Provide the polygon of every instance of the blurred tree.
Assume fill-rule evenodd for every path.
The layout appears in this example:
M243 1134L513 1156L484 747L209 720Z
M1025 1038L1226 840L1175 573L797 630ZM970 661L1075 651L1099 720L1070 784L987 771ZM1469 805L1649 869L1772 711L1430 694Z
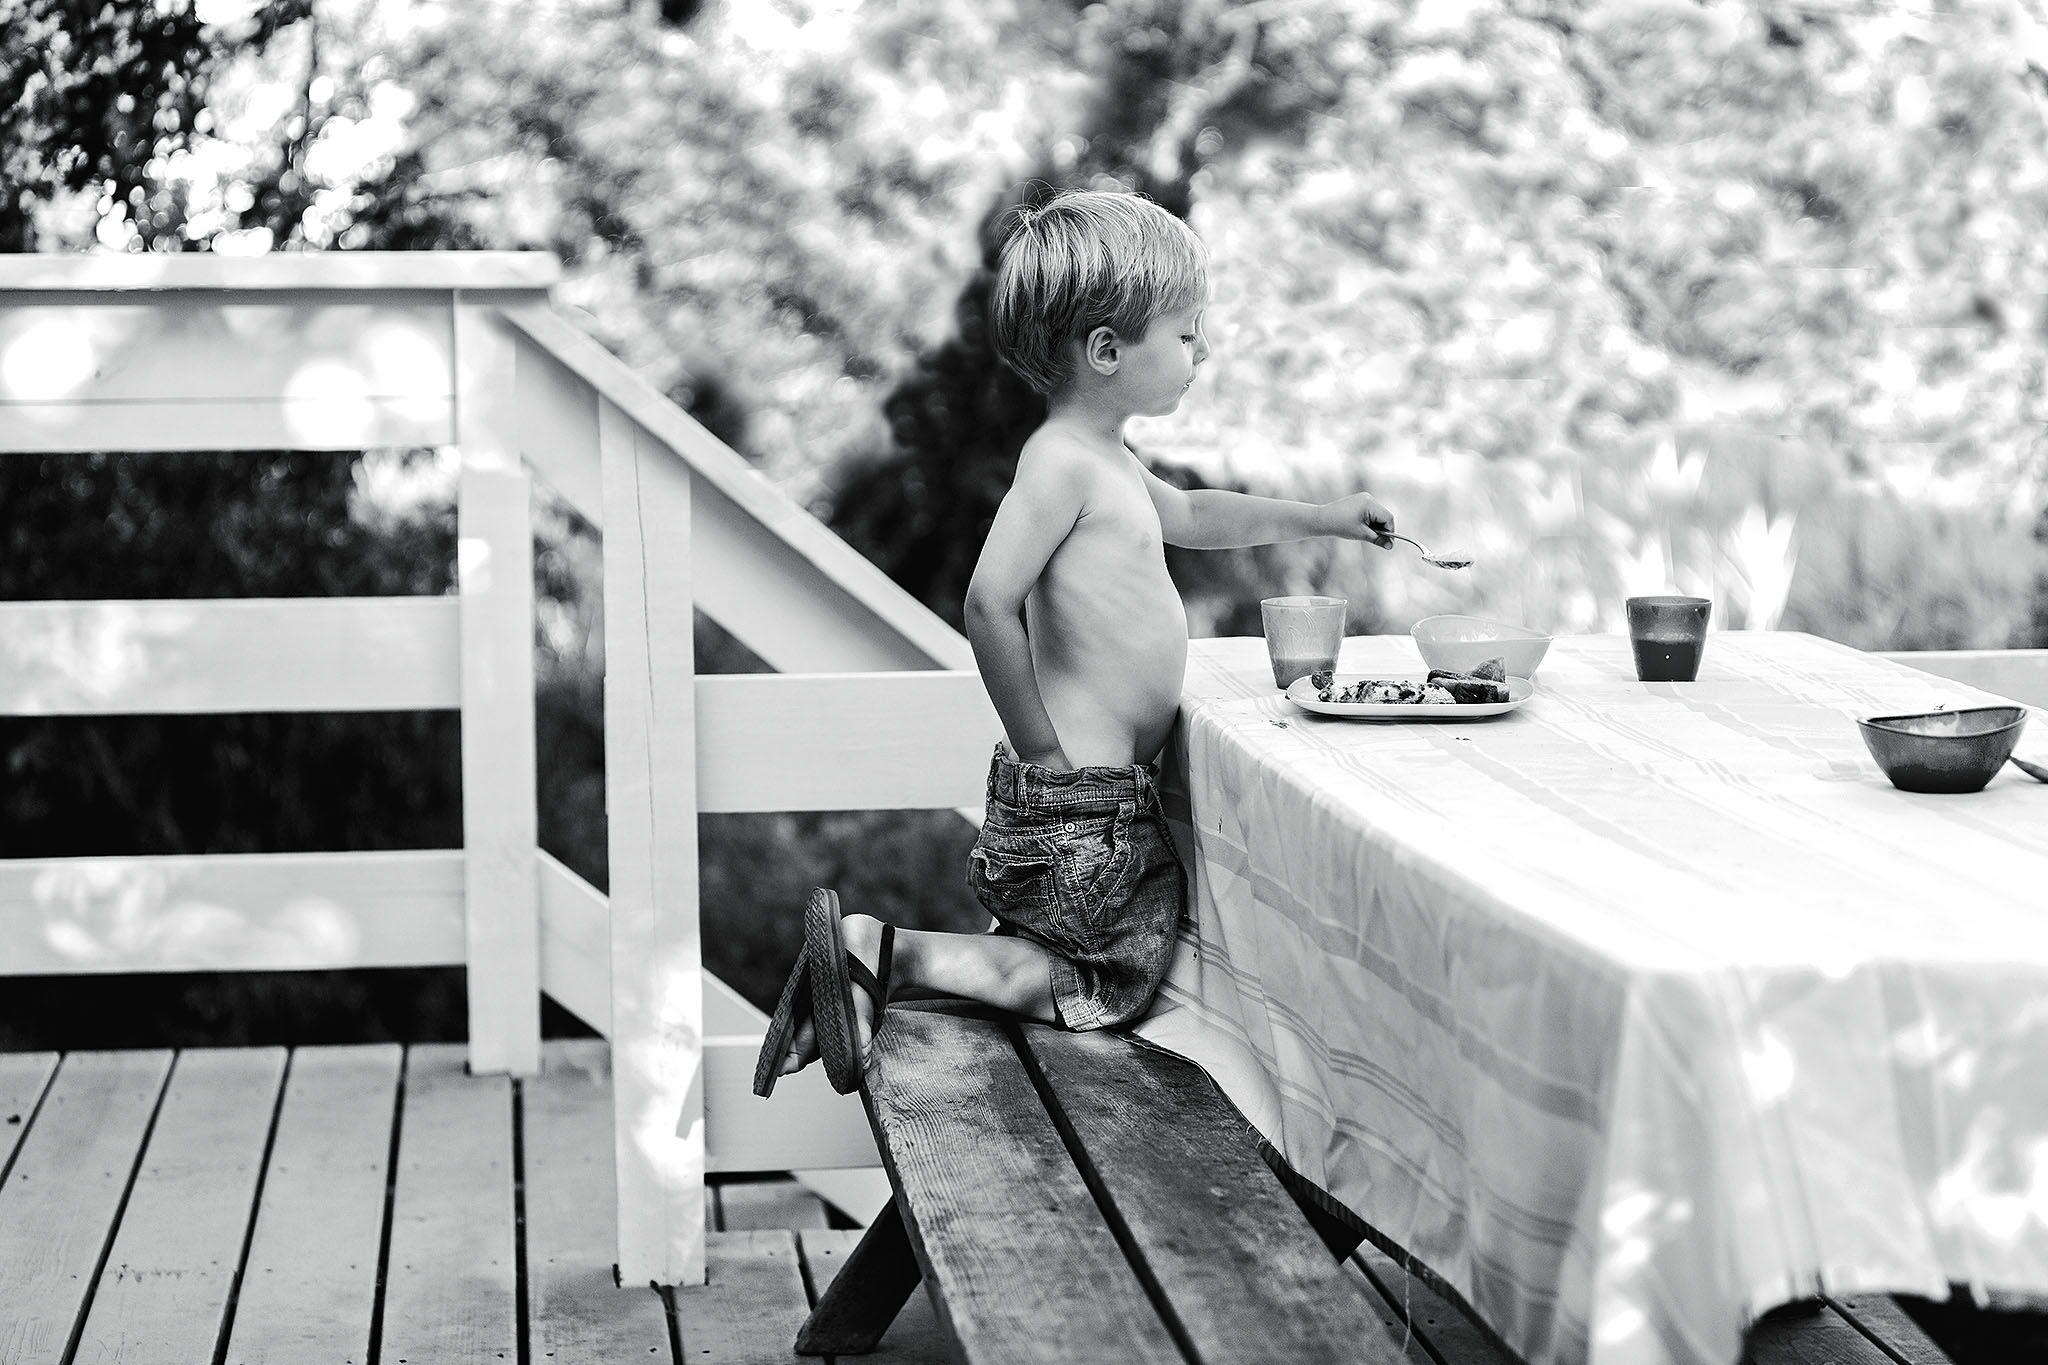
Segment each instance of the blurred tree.
M1218 254L1208 400L1160 424L1175 444L1225 473L1285 460L1309 488L1364 481L1432 543L1462 543L1481 557L1468 577L1380 573L1367 555L1338 552L1334 591L1373 595L1396 621L1438 610L1479 610L1565 630L1612 628L1621 594L1639 582L1715 591L1750 625L1777 619L1778 540L1840 535L1841 519L1808 515L1863 481L1975 504L1977 521L2017 553L1995 579L1926 558L1914 579L1986 593L1972 625L1980 644L2013 643L2036 553L2000 510L2048 475L2048 166L2040 5L1985 1L1908 14L1615 0L1578 6L1365 4L1326 55L1347 76L1333 114L1254 156L1216 159L1205 171L1195 219ZM1819 597L1820 582L1795 572L1788 601L1808 629L1862 613ZM1851 594L1895 591L1876 580L1838 584Z
M473 243L552 250L568 267L558 297L590 331L707 426L801 496L847 440L878 428L877 396L942 301L967 244L962 222L1019 151L1012 119L1030 125L1029 95L1064 88L1034 0L969 7L943 0L901 0L852 12L802 1L772 8L703 4L680 27L656 21L650 6L575 6L571 25L555 10L500 2L413 12L385 23L373 5L323 21L319 64L328 108L352 121L316 138L305 161L316 199L328 207L302 239L309 245L363 246L364 209L384 196L374 184L408 154ZM1003 116L962 117L983 100Z
M162 173L164 161L212 124L208 103L212 75L221 64L241 51L260 51L276 33L306 16L313 0L270 0L252 6L247 19L229 28L208 24L192 3L87 5L55 0L0 0L0 252L38 249L37 212L62 194L95 191L101 221L127 225L142 245L177 249L186 225L183 200Z
M1331 32L1344 26L1341 11L1328 7L1289 7L1295 23L1268 20L1264 8L1204 0L1116 0L1084 9L1074 44L1075 63L1089 78L1077 127L1054 130L1034 170L1001 193L979 222L979 260L954 304L952 335L924 349L882 405L889 424L886 443L844 462L832 499L831 525L914 594L957 626L979 548L1011 479L1022 442L1044 417L1044 400L996 358L988 329L988 298L1008 221L1018 206L1041 204L1060 188L1112 185L1144 195L1184 218L1192 209L1197 175L1221 152L1292 135L1334 103L1342 78L1323 58ZM1255 555L1192 555L1169 550L1169 563L1185 595L1242 605L1257 598ZM1168 457L1154 466L1181 486L1199 486L1202 476Z

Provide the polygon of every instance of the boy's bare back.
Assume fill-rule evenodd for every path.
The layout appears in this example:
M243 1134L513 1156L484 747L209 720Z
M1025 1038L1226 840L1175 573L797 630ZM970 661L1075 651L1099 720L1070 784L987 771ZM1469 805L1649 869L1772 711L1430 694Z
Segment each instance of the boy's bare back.
M1130 451L1051 422L1030 437L1020 456L1017 476L997 523L1007 516L1044 517L1045 534L1064 522L1067 528L1027 596L1026 623L1039 690L1068 760L1076 767L1151 763L1163 746L1179 705L1188 641L1185 609L1166 568L1160 520L1141 467Z

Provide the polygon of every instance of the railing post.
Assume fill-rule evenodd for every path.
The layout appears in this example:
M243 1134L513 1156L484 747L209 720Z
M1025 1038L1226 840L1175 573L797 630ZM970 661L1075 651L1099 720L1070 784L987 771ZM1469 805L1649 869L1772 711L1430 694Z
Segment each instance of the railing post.
M620 1274L623 1283L701 1284L705 1281L702 983L700 952L690 480L684 464L651 440L610 400L599 396L598 439L602 475L605 648L605 728L611 931L611 1023Z
M539 1069L539 968L531 491L515 438L514 342L492 307L457 293L454 301L456 437L461 459L458 499L463 800L469 1044L472 1071L535 1074Z

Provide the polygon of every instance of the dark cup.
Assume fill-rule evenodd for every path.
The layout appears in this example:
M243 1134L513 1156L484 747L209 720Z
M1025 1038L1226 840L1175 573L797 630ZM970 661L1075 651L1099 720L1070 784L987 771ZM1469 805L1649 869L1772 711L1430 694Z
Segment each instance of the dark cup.
M1688 682L1697 678L1712 606L1711 599L1685 596L1645 596L1626 599L1627 614L1638 679L1643 681Z

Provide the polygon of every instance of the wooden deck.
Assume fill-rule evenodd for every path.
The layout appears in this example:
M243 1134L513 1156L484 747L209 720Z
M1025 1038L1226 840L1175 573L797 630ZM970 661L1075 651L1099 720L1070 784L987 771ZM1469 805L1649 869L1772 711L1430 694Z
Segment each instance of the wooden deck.
M0 1054L0 1365L590 1365L648 1359L675 1365L794 1365L797 1329L862 1235L790 1178L713 1180L707 1203L709 1284L675 1292L616 1286L608 1047L592 1041L546 1043L543 1074L527 1081L467 1075L460 1045L208 1049ZM1411 1365L1512 1365L1459 1310L1368 1246L1345 1272L1392 1331L1413 1327ZM878 1351L857 1359L879 1365L951 1365L955 1358L925 1295L915 1293ZM1991 1349L1958 1361L2035 1359L2044 1338L2006 1333Z
M716 1183L710 1194L709 1285L673 1292L616 1287L609 1058L602 1042L549 1042L542 1076L524 1081L467 1075L461 1046L370 1046L0 1054L0 1361L10 1365L216 1365L445 1365L461 1362L786 1362L803 1317L860 1235L829 1227L826 1205L790 1179ZM872 1362L919 1365L951 1359L927 1303L918 1295Z

